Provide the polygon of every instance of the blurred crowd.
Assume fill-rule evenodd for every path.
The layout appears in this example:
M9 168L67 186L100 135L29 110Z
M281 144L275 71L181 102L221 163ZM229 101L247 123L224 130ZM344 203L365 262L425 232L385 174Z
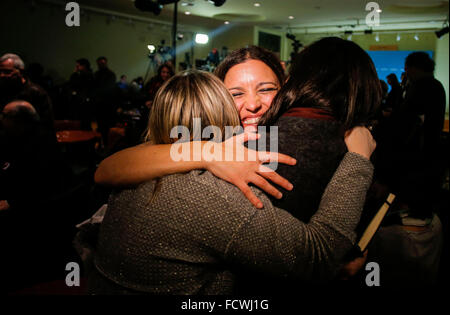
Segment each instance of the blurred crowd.
M120 149L139 143L146 126L150 107L158 88L175 73L171 64L164 64L159 67L155 76L146 82L140 77L128 82L126 75L121 75L118 81L115 73L109 68L107 58L102 56L97 59L97 71L93 71L89 61L83 57L75 61L74 71L65 83L57 86L50 77L46 75L43 66L35 62L26 66L21 58L14 54L5 54L0 59L0 148L0 244L8 258L2 260L0 268L5 271L12 267L26 270L28 264L33 263L42 273L24 272L22 277L2 280L1 288L12 289L47 279L50 274L59 279L60 275L53 275L58 270L65 270L62 264L79 259L71 246L76 224L90 216L107 198L109 191L94 185L93 176L97 164L105 157ZM67 129L81 130L98 136L89 141L62 143L58 139L58 132Z
M104 203L110 191L93 185L93 177L97 164L108 155L141 142L148 122L148 115L157 91L175 72L170 62L159 65L155 76L145 82L141 76L130 80L124 73L118 78L113 70L109 68L107 57L102 56L96 59L97 67L95 73L86 57L76 60L73 73L64 84L56 86L39 63L25 65L19 56L5 53L0 59L0 112L1 118L0 141L0 241L7 254L0 267L4 270L19 261L17 268L27 269L30 261L49 273L65 270L60 264L79 259L68 244L72 241L76 225ZM383 101L372 126L377 145L375 169L379 194L389 191L401 196L402 203L395 214L389 217L393 220L413 221L418 225L432 217L433 206L441 202L442 185L448 178L448 134L442 133L445 116L445 92L441 83L434 78L434 62L424 53L419 52L410 55L405 62L405 72L399 80L393 73L380 83L384 91ZM66 145L58 143L57 132L66 129L66 121L76 122L76 129L100 133L98 139L93 143ZM8 279L1 285L10 289L17 283L21 286L42 280L40 274L23 273L23 279ZM208 57L208 62L216 66L219 61L216 49Z

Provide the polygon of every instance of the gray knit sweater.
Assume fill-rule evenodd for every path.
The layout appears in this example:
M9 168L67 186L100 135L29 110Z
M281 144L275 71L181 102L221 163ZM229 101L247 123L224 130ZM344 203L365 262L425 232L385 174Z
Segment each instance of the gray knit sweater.
M371 182L373 168L371 162L355 153L347 153L325 191L319 209L308 224L304 224L285 211L274 207L263 193L254 188L258 197L263 201L264 209L255 209L237 188L205 171L195 171L167 176L162 179L161 188L154 200L150 202L156 181L147 182L134 189L122 190L111 195L107 212L101 227L95 261L96 271L89 281L90 293L105 294L125 293L176 294L231 294L235 292L236 278L235 270L250 270L273 276L296 278L300 280L324 280L334 276L341 258L351 247L355 239L354 230L358 222L367 190Z

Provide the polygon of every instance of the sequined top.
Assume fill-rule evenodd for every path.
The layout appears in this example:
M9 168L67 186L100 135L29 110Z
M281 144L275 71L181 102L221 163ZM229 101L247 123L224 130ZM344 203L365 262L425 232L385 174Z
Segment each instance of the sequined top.
M126 189L113 193L110 197L108 209L101 227L95 260L96 272L89 281L89 292L99 294L131 294L135 293L164 294L233 294L236 289L236 271L251 270L278 277L289 277L309 281L329 279L335 275L341 258L351 247L355 239L354 230L358 222L367 190L371 182L373 170L371 162L355 153L347 153L327 187L322 198L319 209L308 224L304 224L285 211L274 207L263 193L256 189L254 191L264 204L264 209L260 210L253 207L238 188L217 178L207 171L192 171L186 174L177 174L164 177L155 198L151 201L156 181L147 182L134 189Z

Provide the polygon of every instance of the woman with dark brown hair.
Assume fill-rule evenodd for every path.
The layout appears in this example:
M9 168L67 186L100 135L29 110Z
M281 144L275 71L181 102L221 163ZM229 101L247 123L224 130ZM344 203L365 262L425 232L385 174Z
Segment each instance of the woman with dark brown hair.
M288 78L275 97L271 105L259 121L260 126L277 126L277 133L267 135L266 144L278 141L278 151L296 158L298 162L295 166L277 165L277 172L293 184L293 190L282 190L283 197L279 199L272 198L272 203L278 207L286 210L295 217L308 223L317 211L321 196L347 150L342 136L349 130L357 126L368 126L381 101L381 89L375 67L366 52L353 42L334 37L328 37L313 43L302 50L297 56L291 67ZM249 284L246 292L258 292L259 288L267 288L269 279L247 273L243 282ZM272 279L269 287L275 288L276 292L290 292L299 286L297 281L285 278L282 283L277 279ZM345 277L355 274L364 262L363 258L346 265Z
M157 75L151 78L144 87L144 92L147 98L146 105L149 109L151 107L153 100L158 90L164 83L166 81L174 75L175 73L172 67L169 64L165 63L158 67Z
M288 167L280 164L277 170L280 175L291 181L294 187L292 191L283 191L283 199L273 201L278 206L289 211L295 216L307 222L316 210L322 193L346 151L343 135L346 131L356 126L367 126L381 102L381 90L378 77L372 61L366 52L355 43L335 37L328 37L320 40L304 48L298 55L290 70L289 77L273 101L272 105L261 118L260 125L278 125L278 150L297 159L297 165ZM295 211L302 208L301 212Z

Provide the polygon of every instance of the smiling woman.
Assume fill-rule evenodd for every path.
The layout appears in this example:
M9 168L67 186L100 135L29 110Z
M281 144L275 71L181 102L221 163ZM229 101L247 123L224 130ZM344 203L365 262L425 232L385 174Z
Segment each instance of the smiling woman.
M255 46L251 46L247 48L242 48L232 52L219 66L216 70L216 75L223 80L226 86L234 97L236 107L238 109L241 121L245 129L251 131L256 130L260 117L266 112L271 105L273 99L277 93L285 79L285 73L280 61L273 53L263 48Z
M207 169L217 176L237 186L256 207L262 207L261 203L247 185L251 182L276 198L281 198L281 193L266 181L267 178L274 183L288 190L292 189L290 184L274 172L260 172L260 161L245 161L237 162L233 165L219 161L199 161L195 163L189 161L175 162L170 158L170 145L163 145L153 146L145 144L116 153L104 160L100 165L95 175L96 183L116 186L135 185L154 178L175 173L189 171L195 169ZM234 98L235 105L239 113L241 123L247 131L255 130L260 118L270 107L273 99L285 80L285 73L280 61L276 55L266 49L255 46L236 50L227 56L217 68L215 74L221 79ZM272 159L276 158L278 162L293 165L293 160L283 154L271 154Z
M264 63L258 60L249 60L247 62L233 66L226 75L224 83L229 90L233 97L240 116L241 122L246 130L256 131L259 120L262 114L264 114L271 105L273 99L280 88L280 84L274 72Z

